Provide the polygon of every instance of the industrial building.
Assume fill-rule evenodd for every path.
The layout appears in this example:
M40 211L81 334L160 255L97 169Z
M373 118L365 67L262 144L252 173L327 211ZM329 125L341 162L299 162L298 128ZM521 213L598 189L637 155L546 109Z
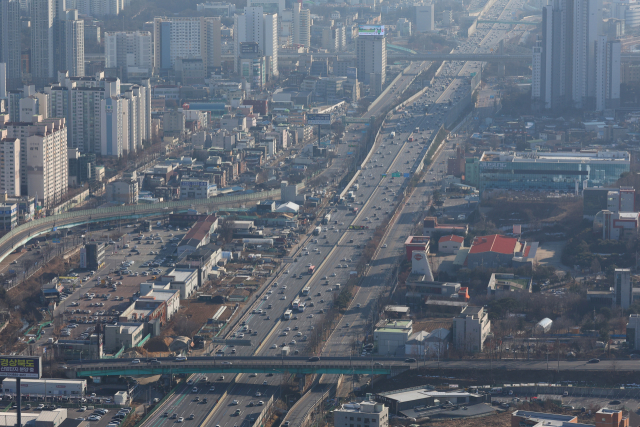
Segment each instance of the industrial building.
M104 347L104 351L108 353L115 353L124 347L126 349L137 347L141 341L145 338L145 324L136 322L124 322L113 325L105 325Z
M196 251L200 247L209 243L211 234L217 229L218 223L218 219L215 215L210 215L205 218L196 222L187 233L180 242L177 249L178 257L181 258Z
M464 237L455 235L447 235L441 237L438 241L438 251L442 253L456 254L463 245L464 243Z
M375 400L388 405L390 412L397 415L404 415L404 411L409 411L419 407L429 407L438 406L446 401L450 401L454 404L465 404L490 403L491 399L490 394L477 394L460 391L442 392L437 391L429 386L421 386L376 394Z
M622 174L630 171L630 154L625 151L585 151L581 152L483 152L479 162L479 188L481 192L492 189L521 190L533 190L560 191L574 193L582 190L585 186L611 186L619 179Z
M490 327L491 323L486 312L483 307L476 307L468 306L462 310L460 314L453 319L453 329L452 333L454 345L456 349L467 352L482 352L485 340L490 332Z
M538 242L532 242L520 241L516 238L506 237L498 234L487 236L477 236L472 243L466 258L465 265L469 268L478 268L476 267L490 268L518 266L532 262L536 255L538 246Z
M412 255L414 251L418 251L422 252L429 253L430 243L430 236L408 236L404 243L405 247L406 255L408 261L412 260Z
M180 291L180 299L188 299L194 294L198 286L198 272L194 269L190 269L176 268L167 274L162 276L161 277L161 283L170 283L170 289L176 289Z
M334 410L334 427L351 427L355 425L370 427L387 427L389 424L389 408L380 403L373 401L364 401L360 403L344 404L339 408Z
M629 418L623 416L622 410L603 408L594 413L595 425L579 423L577 416L571 415L544 413L520 410L513 412L511 418L511 426L517 426L539 427L548 426L556 426L560 427L569 426L594 427L629 427Z
M468 225L464 224L456 225L442 224L438 224L438 218L429 216L424 218L423 223L423 236L430 236L434 233L443 234L447 234L466 235L468 231Z
M81 397L85 395L87 387L87 380L55 379L21 379L21 392L23 395L38 396L76 396ZM16 394L16 380L13 378L5 378L2 382L2 390L4 394Z
M404 346L413 332L412 320L394 320L392 321L383 321L381 325L374 330L374 341L377 346L378 354L383 355L395 355L396 351L401 347L404 354Z
M532 293L532 277L520 277L511 273L492 273L492 274L487 287L487 296L506 296L513 292L525 292Z

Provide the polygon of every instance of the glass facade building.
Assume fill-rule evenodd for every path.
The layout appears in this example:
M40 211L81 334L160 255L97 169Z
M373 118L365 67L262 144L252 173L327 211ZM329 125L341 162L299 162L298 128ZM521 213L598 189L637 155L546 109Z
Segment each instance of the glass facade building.
M479 163L479 186L481 191L493 189L522 190L538 190L572 192L576 190L576 183L580 192L586 183L587 187L604 186L612 186L620 177L624 173L630 171L630 156L628 152L620 151L605 151L593 152L582 152L525 153L507 152L484 152Z

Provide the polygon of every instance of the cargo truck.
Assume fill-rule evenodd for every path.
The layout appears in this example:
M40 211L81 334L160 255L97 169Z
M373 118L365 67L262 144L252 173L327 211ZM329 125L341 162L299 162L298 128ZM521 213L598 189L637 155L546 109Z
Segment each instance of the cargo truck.
M281 355L284 356L288 356L290 351L290 347L288 346L284 346L286 347L282 347L281 351Z
M321 227L319 225L317 228L316 226L313 232L313 234L317 236L318 235L319 235L321 231Z
M324 224L328 224L331 219L331 215L332 214L328 213L324 216L322 223Z

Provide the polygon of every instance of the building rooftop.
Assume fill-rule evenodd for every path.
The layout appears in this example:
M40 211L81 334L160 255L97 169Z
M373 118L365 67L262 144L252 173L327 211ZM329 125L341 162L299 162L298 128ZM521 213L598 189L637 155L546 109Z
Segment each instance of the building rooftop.
M510 254L512 255L519 250L520 244L517 238L511 238L496 234L495 235L485 236L479 236L474 239L468 254L472 254L488 252L494 252L504 254Z
M464 242L464 238L462 236L452 235L446 235L448 236L443 236L439 239L439 243L441 243L451 241L456 242L461 244Z
M538 162L553 163L586 163L617 162L621 163L630 162L630 154L625 151L584 151L580 152L484 152L479 162L505 162L534 163Z
M165 276L172 276L173 278L172 282L185 282L189 279L191 275L195 274L195 270L189 269L174 269Z

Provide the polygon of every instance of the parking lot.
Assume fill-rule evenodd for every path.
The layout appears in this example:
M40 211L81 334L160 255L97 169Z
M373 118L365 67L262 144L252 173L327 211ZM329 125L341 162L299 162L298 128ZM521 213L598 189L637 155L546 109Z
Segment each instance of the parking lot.
M118 317L131 303L131 299L139 290L140 283L152 281L171 270L175 265L174 254L179 242L186 233L185 229L153 229L152 231L139 234L133 231L115 240L94 238L97 243L106 243L105 256L105 267L94 274L79 271L75 286L83 285L82 291L73 293L66 299L64 315L67 328L61 332L61 339L83 339L91 333L96 323L113 323L118 321ZM73 284L67 283L67 288L73 288Z
M584 407L586 412L595 408L599 409L603 407L614 409L624 409L629 411L636 412L640 409L640 389L638 389L637 397L614 397L582 396L569 396L546 394L540 394L536 396L517 395L509 396L496 396L492 397L492 401L496 401L501 403L508 402L512 406L518 407L518 399L521 401L528 400L533 397L539 400L554 400L562 402L566 409L582 410Z

